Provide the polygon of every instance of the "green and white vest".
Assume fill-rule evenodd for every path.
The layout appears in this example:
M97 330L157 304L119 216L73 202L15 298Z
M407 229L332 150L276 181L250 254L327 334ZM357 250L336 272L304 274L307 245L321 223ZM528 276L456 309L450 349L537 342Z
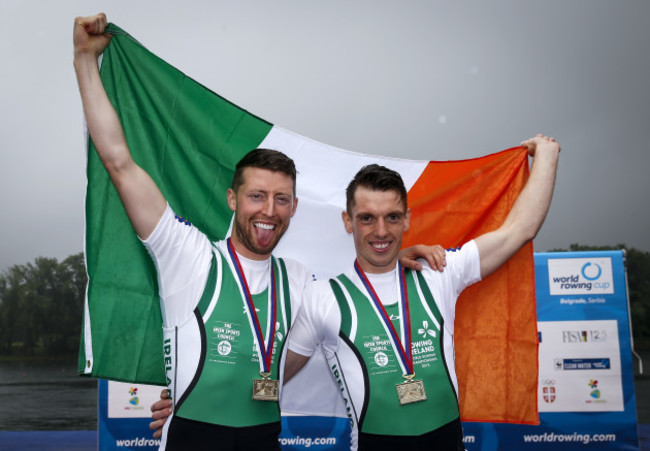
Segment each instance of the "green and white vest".
M457 396L446 365L443 350L443 334L445 330L442 316L422 274L405 269L406 281L409 303L412 339L412 355L416 380L423 380L428 400L400 406L395 386L404 381L398 358L391 344L390 338L370 299L344 273L329 281L341 311L340 339L356 356L358 364L350 365L338 356L329 360L330 368L342 394L352 422L357 418L360 431L365 433L389 435L420 435L436 429L460 417ZM400 335L399 303L383 306ZM344 371L363 371L363 387L351 386L346 380L361 380L357 376L350 378ZM346 350L338 354L351 354Z
M176 396L175 415L179 417L226 426L239 427L270 423L280 420L278 402L252 400L253 379L260 379L259 357L236 276L229 267L228 258L215 249L206 286L194 314L194 320L200 332L200 360L191 381L179 384L188 388ZM288 276L284 260L273 258L277 290L277 320L274 328L276 333L271 366L271 379L279 379L279 364L291 319L291 306ZM269 326L268 289L252 297L262 329L265 337ZM184 325L176 329L175 336L167 338L176 344L170 347L170 352L183 353L186 346L196 346L196 339L183 340ZM178 367L170 365L168 371L168 379L171 383L172 395L176 393ZM171 356L170 363L179 360Z

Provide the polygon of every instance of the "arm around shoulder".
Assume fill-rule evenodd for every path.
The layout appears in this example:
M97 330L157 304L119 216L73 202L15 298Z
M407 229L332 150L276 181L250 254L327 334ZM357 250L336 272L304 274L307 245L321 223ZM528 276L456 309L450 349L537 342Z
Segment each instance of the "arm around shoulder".
M559 158L560 146L553 138L538 135L521 143L523 147L528 149L529 155L533 157L533 162L528 180L502 225L496 230L480 236L475 240L479 250L482 278L486 277L495 271L517 252L524 245L535 237L540 229L549 210L555 183L557 166Z

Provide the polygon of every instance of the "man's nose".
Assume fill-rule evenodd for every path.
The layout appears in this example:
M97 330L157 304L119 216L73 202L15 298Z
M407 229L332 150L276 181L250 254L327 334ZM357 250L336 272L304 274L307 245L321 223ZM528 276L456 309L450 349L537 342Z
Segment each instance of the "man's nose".
M263 208L263 212L266 216L270 217L274 216L275 210L275 204L274 199L270 198L265 201Z
M380 219L376 222L375 233L378 237L383 237L387 235L387 229L385 221L381 219Z

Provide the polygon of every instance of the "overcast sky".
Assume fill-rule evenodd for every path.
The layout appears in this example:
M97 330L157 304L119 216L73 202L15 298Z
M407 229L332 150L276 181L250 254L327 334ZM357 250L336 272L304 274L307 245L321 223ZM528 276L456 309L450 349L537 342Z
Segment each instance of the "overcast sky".
M623 243L650 252L649 169L650 41L650 1L565 0L468 2L416 1L180 1L68 0L54 1L0 0L0 138L0 199L4 215L0 223L0 271L40 256L64 258L83 249L85 177L85 155L81 107L72 65L72 18L101 11L153 52L204 85L251 112L286 129L341 148L366 153L416 159L448 160L477 157L511 147L539 132L555 137L563 147L553 205L534 246L537 251L566 247L572 243L599 245Z

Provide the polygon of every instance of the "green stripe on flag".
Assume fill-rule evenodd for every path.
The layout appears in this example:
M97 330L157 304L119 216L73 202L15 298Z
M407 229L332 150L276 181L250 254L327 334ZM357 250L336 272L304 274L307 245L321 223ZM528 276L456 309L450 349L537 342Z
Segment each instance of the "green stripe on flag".
M235 164L246 152L257 147L272 128L271 124L245 111L204 87L152 54L122 30L111 24L107 30L115 35L104 53L100 72L106 91L120 118L134 159L154 180L176 213L186 218L214 240L225 237L232 214L227 206L225 193L231 182ZM89 357L80 348L79 373L92 376L125 381L164 384L161 320L157 290L157 280L153 263L131 226L116 192L90 141L87 168L88 183L86 203L86 259L89 278L88 299L92 333L92 372L85 371Z

